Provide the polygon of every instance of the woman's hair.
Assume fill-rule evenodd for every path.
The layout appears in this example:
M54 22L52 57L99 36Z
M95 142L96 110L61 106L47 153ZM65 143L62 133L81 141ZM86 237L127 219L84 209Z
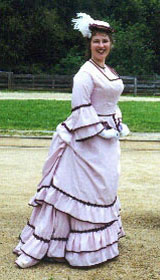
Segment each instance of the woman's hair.
M91 46L90 48L92 37L94 36L98 33L102 33L108 35L109 38L111 42L111 44L113 44L113 40L112 33L107 31L106 30L106 29L95 28L93 29L92 30L92 34L91 38L86 38L86 51L85 56L87 60L91 58Z

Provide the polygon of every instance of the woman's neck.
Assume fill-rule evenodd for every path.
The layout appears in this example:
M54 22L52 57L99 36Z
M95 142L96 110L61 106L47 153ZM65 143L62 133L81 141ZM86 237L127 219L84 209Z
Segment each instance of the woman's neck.
M95 64L101 68L103 68L104 70L105 66L105 61L100 61L93 58L90 59L95 63Z

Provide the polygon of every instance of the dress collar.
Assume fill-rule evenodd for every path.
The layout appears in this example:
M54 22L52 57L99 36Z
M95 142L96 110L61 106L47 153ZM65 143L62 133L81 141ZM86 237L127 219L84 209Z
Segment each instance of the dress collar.
M112 75L113 73L115 77L116 75L116 78L112 78L112 79L107 76L104 70L108 68L107 67L106 65L105 69L103 69L98 65L96 64L98 63L96 63L91 59L88 61L95 66L109 81L113 81L121 79L120 77L112 68L108 67L109 69L112 73Z

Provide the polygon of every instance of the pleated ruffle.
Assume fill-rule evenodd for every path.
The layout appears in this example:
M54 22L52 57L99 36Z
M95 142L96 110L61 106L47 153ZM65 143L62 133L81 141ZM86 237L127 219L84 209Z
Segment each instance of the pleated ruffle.
M65 134L64 127L67 131L67 132L72 134L73 135L74 135L76 141L79 141L87 139L92 137L96 135L101 132L104 128L104 127L99 118L94 108L91 104L81 104L80 106L75 108L72 113L70 117L60 125L57 127L57 131L59 135L64 141L66 140L67 142L70 141L69 134L68 136L66 132Z
M46 256L50 258L65 258L70 265L75 266L90 266L98 264L113 258L119 254L118 247L118 241L120 237L125 236L122 228L120 216L119 216L117 221L113 221L107 224L94 224L77 220L63 213L56 210L52 207L44 204L45 205L33 209L33 211L30 220L23 230L20 236L20 242L14 250L14 253L20 256L19 259L24 260L29 257L31 267L33 261L33 265L38 262Z
M82 253L69 253L66 255L67 260L71 266L80 267L89 267L94 266L107 261L113 259L119 255L118 245L117 241L116 243L112 244L112 246L107 246L109 247L100 250L96 252Z
M112 203L108 205L103 205L88 203L90 202L80 200L67 193L66 193L58 188L58 187L52 185L50 186L45 186L41 187L32 199L30 200L29 205L36 207L45 203L52 206L60 211L61 211L68 214L73 217L80 220L95 223L108 223L112 221L117 219L117 214L119 210L120 207L118 198L116 196Z

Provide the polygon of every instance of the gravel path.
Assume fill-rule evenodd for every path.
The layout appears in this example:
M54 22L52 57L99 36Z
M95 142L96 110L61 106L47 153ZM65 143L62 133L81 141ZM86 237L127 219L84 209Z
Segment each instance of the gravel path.
M1 92L0 90L0 100L10 99L29 100L37 99L48 100L71 100L71 93L63 93L45 92L40 93L38 92L13 92ZM121 96L120 99L120 101L146 101L151 102L149 101L157 102L159 101L160 103L160 97L143 97L125 96Z
M25 270L17 268L14 263L16 256L12 254L13 248L17 245L19 234L30 216L32 208L27 206L28 201L35 193L37 184L41 178L41 171L48 152L49 140L4 139L4 146L0 146L0 210L0 223L1 227L0 236L0 280L70 280L105 280L109 279L116 280L129 280L138 279L143 280L160 279L159 232L159 204L160 190L159 186L160 176L157 167L159 164L160 151L158 147L159 143L148 143L122 142L121 167L121 172L119 194L122 206L122 212L121 212L123 224L126 234L126 238L120 240L120 256L116 259L110 262L104 264L96 268L88 269L74 269L65 264L54 264L42 262L36 266Z
M9 141L9 139L26 139L35 140L42 139L45 141L49 139L49 140L51 139L54 132L50 131L36 131L36 136L34 131L26 131L28 132L21 130L10 130L8 136L6 133L4 136L0 129L0 145L5 142L6 143L10 142ZM160 133L146 133L132 132L129 136L119 139L124 142L124 141L129 142L152 142L160 142ZM39 136L43 134L42 133L47 135L41 136ZM160 146L159 147L160 149Z
M14 92L15 93L11 92L12 93L8 92L9 93L0 92L0 100L11 99L28 100L38 99L41 100L71 100L71 93L64 93L42 92L44 93L32 92Z

